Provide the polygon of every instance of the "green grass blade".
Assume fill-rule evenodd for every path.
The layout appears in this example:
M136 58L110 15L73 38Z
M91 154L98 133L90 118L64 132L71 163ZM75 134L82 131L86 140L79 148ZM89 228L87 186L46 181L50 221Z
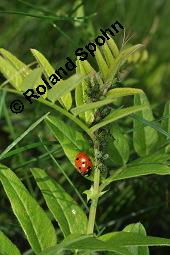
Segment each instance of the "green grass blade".
M0 14L3 15L9 14L14 15L19 15L31 17L45 19L53 20L68 21L74 21L78 22L79 20L81 23L81 20L86 20L94 16L96 16L96 13L94 13L88 16L78 17L73 17L69 16L71 17L60 16L54 15L56 16L48 15L39 15L31 13L16 11L0 11Z
M5 155L7 153L15 146L30 132L38 125L48 116L49 112L45 114L41 117L35 122L24 132L16 139L0 154L0 159L2 159Z

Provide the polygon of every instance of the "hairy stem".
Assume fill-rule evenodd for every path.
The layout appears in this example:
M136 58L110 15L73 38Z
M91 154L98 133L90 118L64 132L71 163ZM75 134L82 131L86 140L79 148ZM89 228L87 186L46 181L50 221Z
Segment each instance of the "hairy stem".
M97 137L97 132L95 132L94 137L93 144L94 142L94 154L95 158L94 175L94 181L93 188L94 188L93 192L93 196L90 208L89 215L89 219L87 229L87 234L92 234L94 231L94 227L96 215L97 206L98 202L99 194L100 174L99 164L100 162L98 161L99 147L99 143Z

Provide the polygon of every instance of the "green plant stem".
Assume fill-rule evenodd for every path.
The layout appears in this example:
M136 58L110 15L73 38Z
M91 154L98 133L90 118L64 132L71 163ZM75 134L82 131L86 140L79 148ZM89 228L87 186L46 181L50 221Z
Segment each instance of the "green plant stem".
M37 101L46 105L52 108L57 111L66 116L74 122L88 134L91 139L93 139L93 134L90 130L82 121L77 118L72 114L63 108L57 105L52 103L49 101L42 98L38 98L40 99L35 99L35 101ZM8 89L4 88L6 89L2 89L2 91L5 91L17 94L22 96L23 95L22 92L17 91L12 89L6 88ZM0 89L1 91L1 87Z
M99 143L97 139L97 133L95 133L94 136L94 141L93 139L94 147L95 164L94 171L94 182L93 186L94 188L93 192L93 196L90 208L89 215L89 219L87 229L87 234L93 234L94 230L94 227L96 215L97 206L99 197L99 193L100 177L100 173L98 157L99 149Z

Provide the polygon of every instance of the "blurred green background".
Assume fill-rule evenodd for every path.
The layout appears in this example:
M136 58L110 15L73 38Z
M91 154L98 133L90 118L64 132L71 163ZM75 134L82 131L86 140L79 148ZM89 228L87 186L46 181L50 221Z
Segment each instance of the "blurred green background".
M55 68L62 66L65 62L65 58L69 56L75 60L74 51L79 47L83 47L100 34L100 28L106 29L117 20L125 27L125 36L122 31L114 38L120 48L125 37L130 44L143 43L148 56L144 61L140 61L142 57L129 63L124 69L122 82L125 85L141 88L146 92L151 103L156 119L162 114L164 105L170 98L170 30L169 26L170 18L170 1L166 0L110 0L76 1L66 0L48 1L44 0L30 1L12 1L0 0L0 47L7 49L24 62L28 64L35 61L29 49L35 48L43 53ZM170 183L169 177L148 176L143 178L126 181L114 184L106 195L99 201L97 220L99 226L105 227L104 232L121 229L129 223L141 221L144 225L148 234L170 238L170 197L169 193ZM3 110L0 117L0 152L41 115L49 110L38 104L26 105L24 113L15 116L9 109L9 103L16 96L12 94L5 94L0 90L0 99L3 104ZM29 167L33 166L48 169L66 189L80 203L74 192L49 156L42 157L45 152L40 143L34 150L28 150L2 161L17 173L37 198L39 198L39 192L34 186L34 182L30 176L31 186L25 179L25 173L29 173ZM43 123L20 142L19 146L40 142L38 136L42 137L44 141L51 140L48 148L55 151L54 155L70 177L78 190L82 192L89 187L89 182L78 175L66 158L60 147L48 133L47 127ZM0 227L19 247L23 251L28 250L28 245L14 216L4 192L0 186ZM170 252L168 248L151 248L152 254L157 255L168 255ZM75 22L70 18L74 16L83 16L84 20L80 22ZM64 16L66 20L54 20L45 16ZM8 12L17 10L18 14ZM1 75L1 83L5 80ZM33 15L36 17L30 17L26 15ZM40 204L44 205L40 199Z

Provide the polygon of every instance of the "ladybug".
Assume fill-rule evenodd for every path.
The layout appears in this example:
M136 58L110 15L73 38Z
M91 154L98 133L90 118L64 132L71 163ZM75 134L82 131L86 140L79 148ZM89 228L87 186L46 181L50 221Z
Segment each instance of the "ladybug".
M82 175L88 177L86 176L90 176L92 169L92 162L89 156L84 152L80 152L76 155L75 164L75 165L77 169Z

